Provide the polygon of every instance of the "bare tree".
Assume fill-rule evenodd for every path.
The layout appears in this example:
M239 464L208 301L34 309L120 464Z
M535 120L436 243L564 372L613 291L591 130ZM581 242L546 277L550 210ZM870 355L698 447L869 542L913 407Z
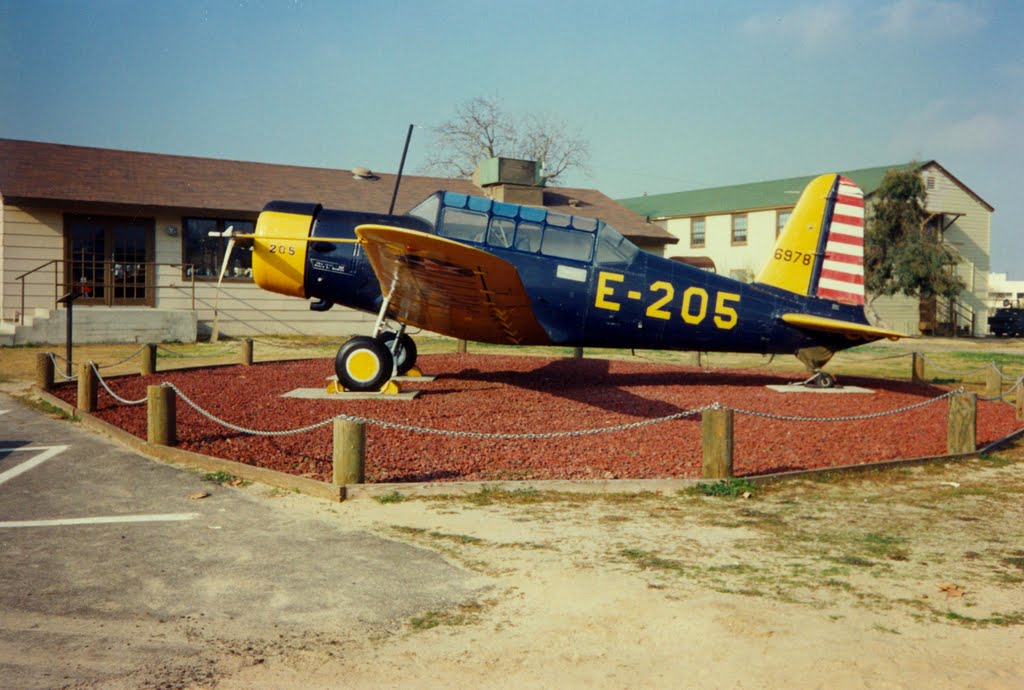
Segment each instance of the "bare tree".
M586 172L589 160L589 144L577 133L573 133L566 123L534 113L518 118L506 113L499 99L477 97L458 105L455 117L433 128L435 141L422 170L438 175L469 179L481 160L492 157L522 158L542 162L547 181L555 182L569 170L578 169Z

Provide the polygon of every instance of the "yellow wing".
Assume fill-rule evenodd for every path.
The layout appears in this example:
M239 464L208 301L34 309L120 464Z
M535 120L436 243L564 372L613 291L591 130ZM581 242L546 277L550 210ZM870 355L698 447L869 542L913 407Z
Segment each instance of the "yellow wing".
M490 253L438 236L411 230L379 225L361 225L355 231L367 254L385 297L390 297L389 314L407 324L462 339L484 342L516 344L551 344L551 340L533 315L529 298L514 265Z
M877 340L883 338L895 339L911 337L906 334L870 326L830 318L798 313L789 313L781 315L782 320L791 325L813 330L840 334L855 338L859 337L871 340Z

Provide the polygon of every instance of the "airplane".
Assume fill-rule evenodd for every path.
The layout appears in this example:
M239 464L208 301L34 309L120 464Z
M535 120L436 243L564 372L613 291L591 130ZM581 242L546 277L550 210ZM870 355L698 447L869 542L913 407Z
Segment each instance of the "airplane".
M870 323L865 312L863 269L864 195L854 182L837 174L825 174L807 184L765 265L753 282L746 283L643 251L603 220L438 190L403 215L327 209L316 203L271 201L261 211L254 233L230 238L253 241L253 279L264 290L314 300L310 308L324 312L336 303L378 316L371 336L353 336L339 348L334 364L340 386L349 391L383 390L394 376L406 373L416 362L416 345L405 329L413 327L464 340L490 343L796 355L811 373L804 385L832 388L836 379L823 368L837 351L885 338L896 339L906 335Z

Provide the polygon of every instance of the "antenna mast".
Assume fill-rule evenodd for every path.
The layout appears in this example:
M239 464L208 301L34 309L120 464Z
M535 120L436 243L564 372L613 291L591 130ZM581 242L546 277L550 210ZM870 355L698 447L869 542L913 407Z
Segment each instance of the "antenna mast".
M410 123L407 133L399 166L392 197L388 213L388 215L392 215L394 210L400 183L408 149L414 125Z

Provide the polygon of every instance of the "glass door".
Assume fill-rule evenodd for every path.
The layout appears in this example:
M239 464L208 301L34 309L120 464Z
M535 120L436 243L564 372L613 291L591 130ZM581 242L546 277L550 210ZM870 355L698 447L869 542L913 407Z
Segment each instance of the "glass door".
M152 306L155 301L151 284L154 235L154 223L152 219L137 219L90 216L67 216L65 222L65 272L66 284L82 292L80 301L87 304L126 305Z

